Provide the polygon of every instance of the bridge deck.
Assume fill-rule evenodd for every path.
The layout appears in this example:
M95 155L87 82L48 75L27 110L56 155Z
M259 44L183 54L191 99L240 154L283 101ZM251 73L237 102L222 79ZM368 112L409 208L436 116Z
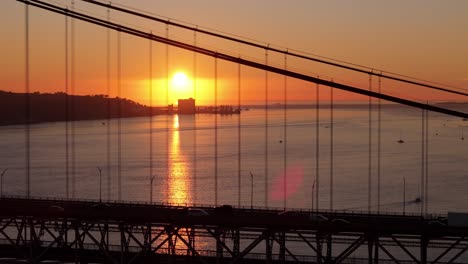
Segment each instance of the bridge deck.
M339 233L348 232L389 234L422 235L428 235L432 237L455 236L468 235L468 228L452 227L446 224L446 216L438 215L421 216L417 215L385 214L360 213L352 212L308 211L285 211L271 209L252 209L236 208L220 210L212 207L198 207L191 213L191 207L172 206L153 204L82 201L38 199L14 198L3 197L0 201L0 217L30 216L35 218L52 219L69 219L98 221L103 220L116 223L121 222L140 224L150 223L167 224L182 226L216 226L220 227L249 229L266 228L284 231L298 230L307 231L317 231L329 233Z

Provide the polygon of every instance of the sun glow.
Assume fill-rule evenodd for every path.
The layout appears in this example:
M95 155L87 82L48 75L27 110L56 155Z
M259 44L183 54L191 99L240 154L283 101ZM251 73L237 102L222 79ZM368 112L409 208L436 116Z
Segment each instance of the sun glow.
M196 77L194 78L182 71L177 71L166 78L143 79L138 84L142 91L139 93L140 101L144 104L156 106L165 106L169 104L178 105L178 99L183 99L194 98L196 101L196 105L213 105L213 99L214 83L213 79L209 78ZM152 96L150 103L149 96L150 88ZM218 83L219 87L224 87L220 81ZM222 94L220 88L219 90L220 98Z
M183 72L181 71L177 71L173 76L171 80L171 85L169 93L170 93L170 96L175 104L177 104L177 100L180 99L184 99L189 98L194 96L193 93L193 83L191 79Z
M175 88L184 87L188 86L189 82L189 78L188 77L185 73L181 72L176 72L173 77L172 79L172 83Z

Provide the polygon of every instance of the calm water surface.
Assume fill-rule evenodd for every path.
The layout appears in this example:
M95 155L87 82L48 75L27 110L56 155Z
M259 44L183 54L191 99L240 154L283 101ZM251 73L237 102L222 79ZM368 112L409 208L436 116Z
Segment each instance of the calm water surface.
M200 114L193 116L154 116L151 134L149 117L121 119L120 153L118 143L118 120L110 120L110 133L107 133L107 120L82 121L74 122L74 136L69 135L69 163L70 197L74 189L76 198L99 199L99 172L97 167L102 169L102 199L118 199L118 180L120 171L122 188L121 198L128 201L150 201L150 183L153 176L153 201L177 204L230 204L250 207L251 197L255 206L283 207L285 196L287 208L311 208L316 202L314 186L319 184L319 208L330 209L331 175L333 179L333 209L368 210L368 177L371 170L371 193L372 209L377 210L379 149L378 144L378 120L376 111L372 112L371 131L371 161L369 165L369 113L366 107L338 108L334 112L332 141L329 109L321 109L319 118L318 181L316 173L316 130L317 126L315 109L288 109L285 118L283 109L268 109L268 124L264 109L252 109L239 115L223 116ZM384 107L381 115L380 178L380 210L392 212L419 212L421 203L411 202L420 196L422 156L421 136L422 130L421 110L399 107ZM466 163L468 155L467 140L460 140L468 123L460 119L431 113L429 119L429 145L428 152L429 194L427 198L429 212L468 211L468 171ZM31 126L31 186L31 196L66 197L66 123L45 123ZM25 126L0 126L0 169L8 168L3 178L3 195L25 195ZM152 174L150 174L150 144L152 140ZM406 203L403 207L403 181L405 181ZM333 140L333 170L330 153ZM74 137L74 160L71 143ZM405 143L399 145L400 134ZM73 168L76 181L73 189ZM109 141L110 156L106 155ZM119 170L119 152L121 159Z

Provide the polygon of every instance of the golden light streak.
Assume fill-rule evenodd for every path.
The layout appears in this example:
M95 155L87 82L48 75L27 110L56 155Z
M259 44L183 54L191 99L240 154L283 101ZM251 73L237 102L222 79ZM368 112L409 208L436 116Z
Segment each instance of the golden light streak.
M182 154L180 146L179 121L178 116L174 114L173 125L173 129L171 135L170 149L169 158L169 178L168 182L169 186L169 203L171 204L186 205L191 203L191 196L189 187L190 185L190 170L187 161L186 157Z

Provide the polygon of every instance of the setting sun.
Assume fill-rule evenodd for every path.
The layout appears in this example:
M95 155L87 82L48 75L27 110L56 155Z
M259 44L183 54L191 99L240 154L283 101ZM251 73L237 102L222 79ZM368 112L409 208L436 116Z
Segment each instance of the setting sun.
M178 99L184 99L186 98L193 97L193 84L189 77L184 72L180 71L177 71L173 76L171 82L171 86L170 93L174 103L176 103Z
M174 74L172 81L172 83L175 88L184 87L188 86L189 82L189 79L185 73L181 72L178 72Z

